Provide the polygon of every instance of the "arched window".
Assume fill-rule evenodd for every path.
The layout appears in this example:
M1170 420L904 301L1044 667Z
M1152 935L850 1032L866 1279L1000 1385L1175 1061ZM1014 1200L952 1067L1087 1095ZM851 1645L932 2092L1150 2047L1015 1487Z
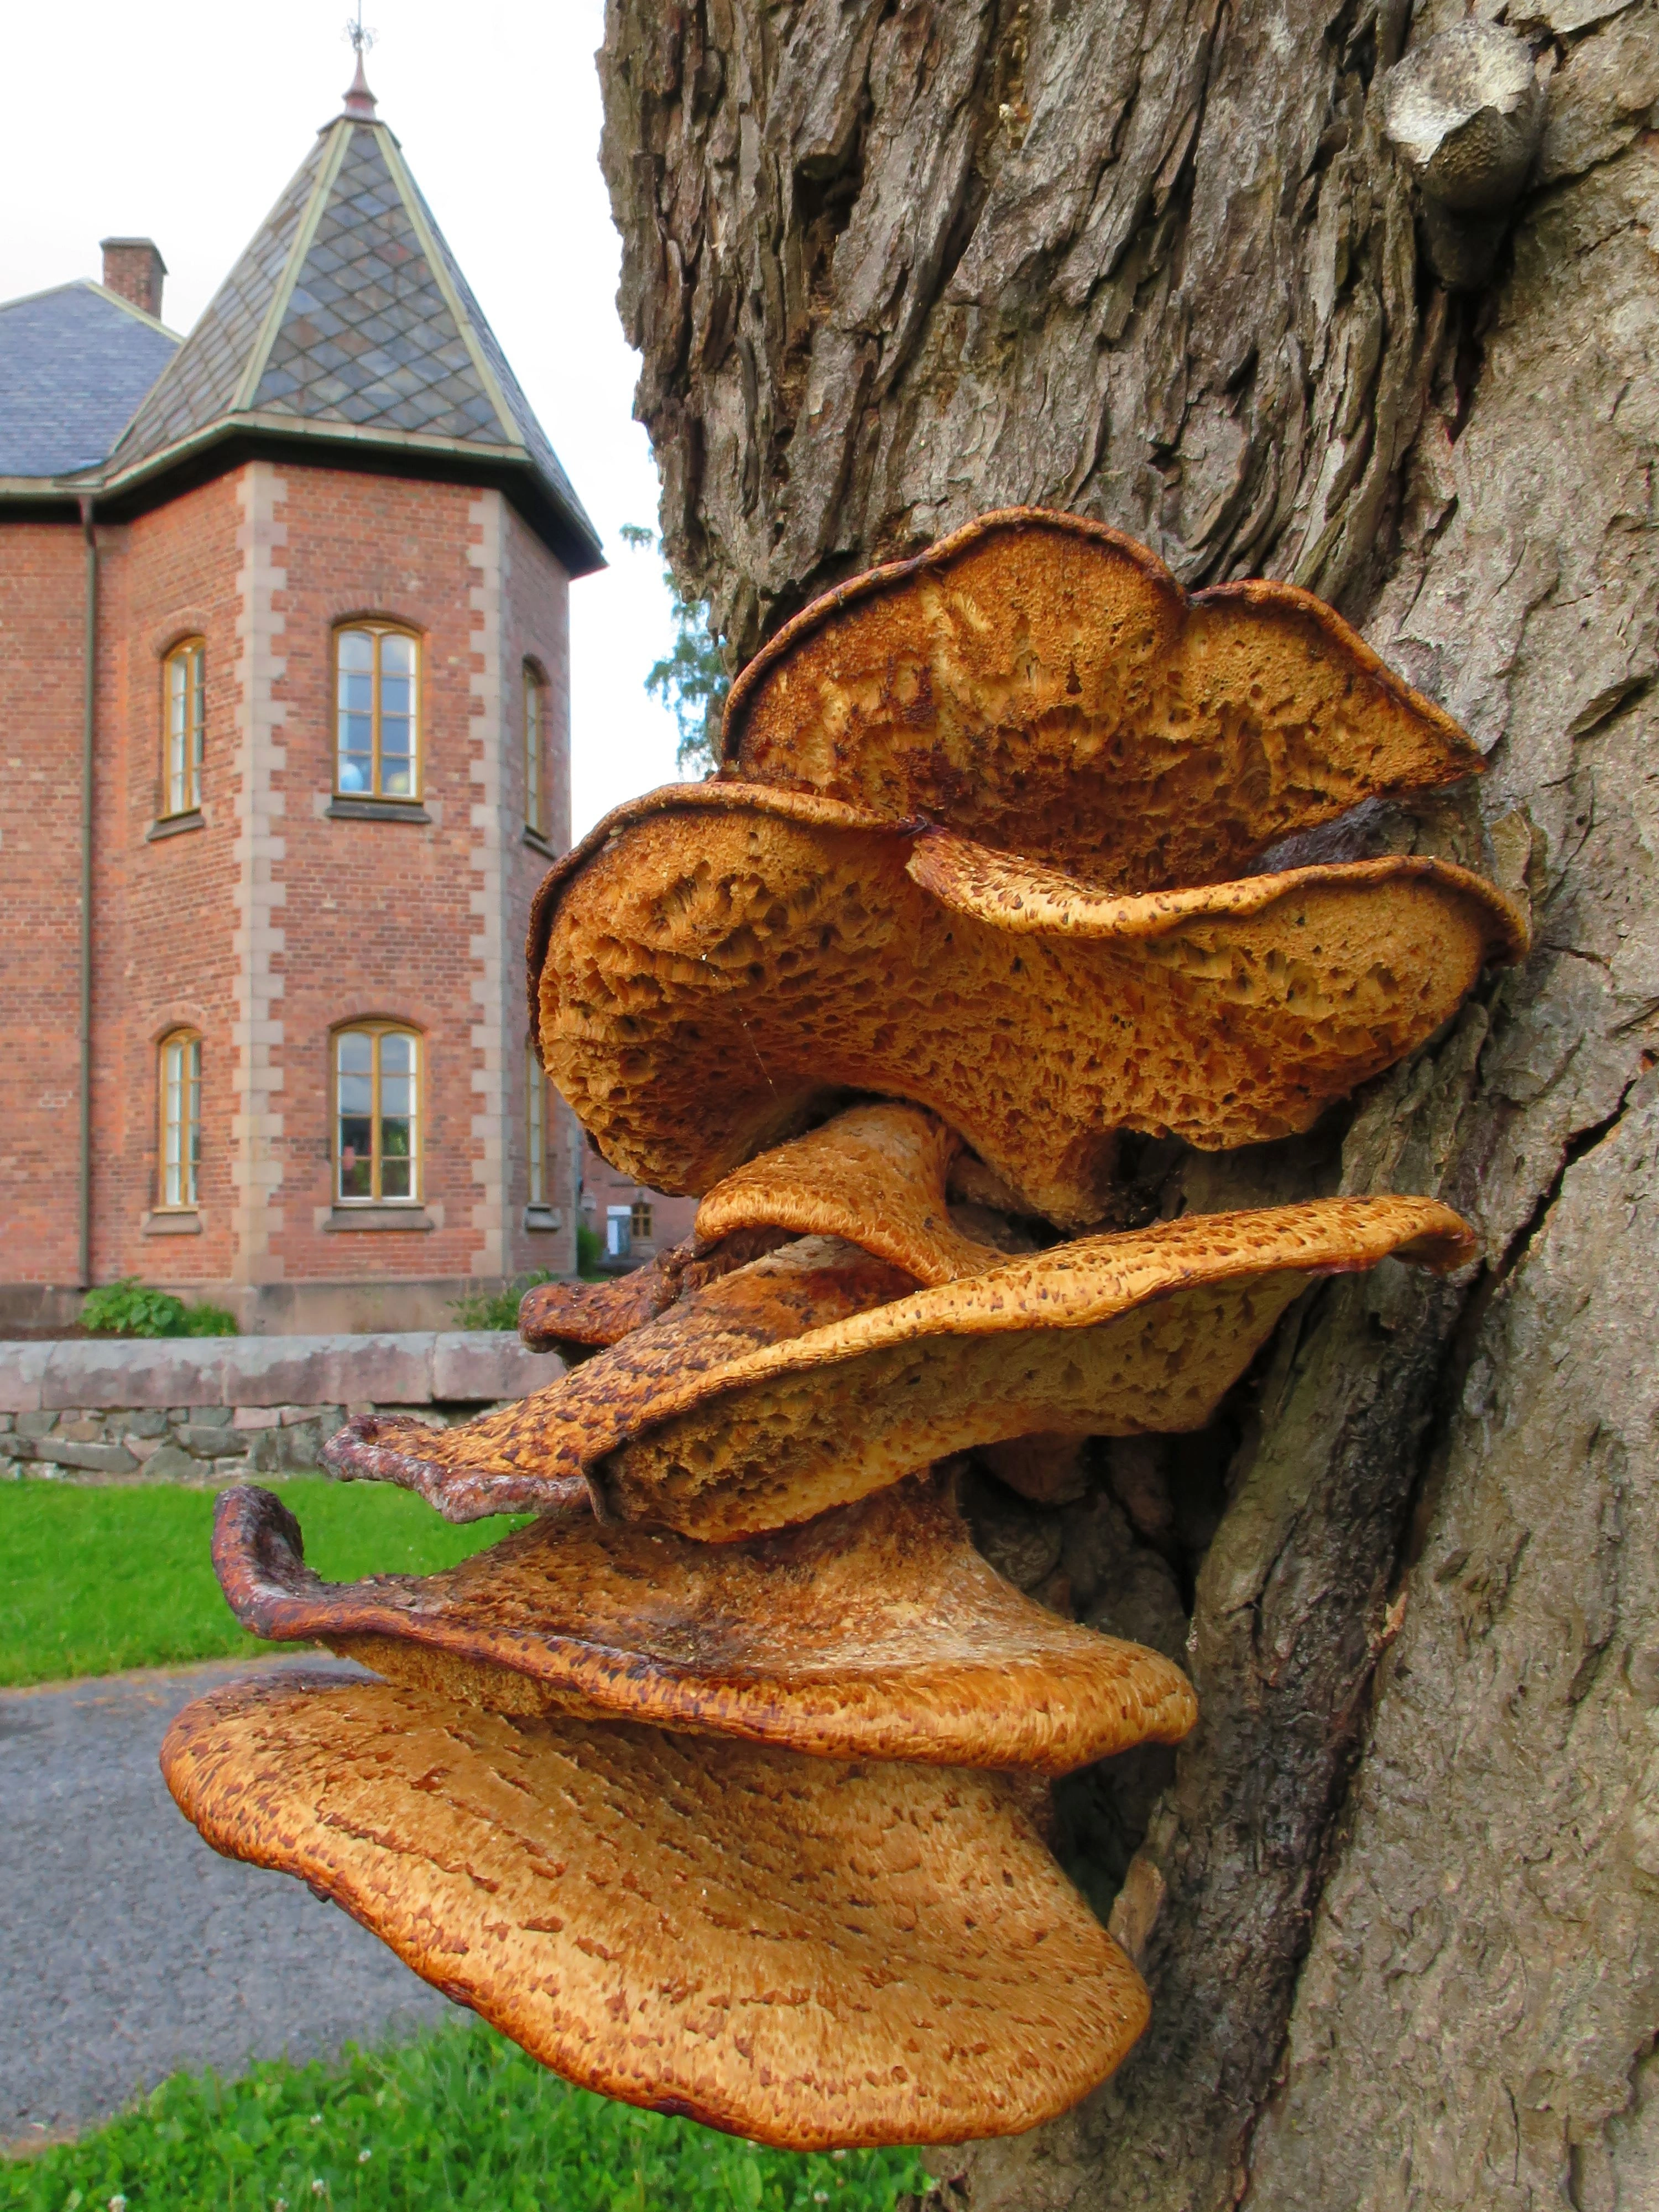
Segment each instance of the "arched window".
M336 789L341 794L415 801L420 796L418 640L407 630L381 622L364 621L341 627L335 634L337 754Z
M421 1042L415 1031L389 1022L368 1021L342 1028L335 1033L336 1197L340 1203L413 1202L420 1199L420 1125Z
M205 714L204 642L200 637L183 640L167 654L163 665L163 699L162 815L167 817L192 811L200 807Z
M523 669L523 696L526 757L526 820L529 828L544 837L548 833L546 739L548 719L546 709L547 685L544 676L534 662L526 660Z
M200 1144L201 1041L196 1032L179 1029L163 1037L158 1048L158 1209L190 1212L197 1207Z

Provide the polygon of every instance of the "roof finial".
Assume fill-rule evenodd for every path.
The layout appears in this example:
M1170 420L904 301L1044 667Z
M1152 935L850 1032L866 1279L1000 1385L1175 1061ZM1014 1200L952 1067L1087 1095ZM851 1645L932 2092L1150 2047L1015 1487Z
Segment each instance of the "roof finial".
M347 23L345 34L356 53L356 67L353 82L344 96L344 112L347 115L367 120L374 120L377 103L367 83L364 64L365 52L374 42L374 33L364 27L362 17L362 0L358 1L356 18Z

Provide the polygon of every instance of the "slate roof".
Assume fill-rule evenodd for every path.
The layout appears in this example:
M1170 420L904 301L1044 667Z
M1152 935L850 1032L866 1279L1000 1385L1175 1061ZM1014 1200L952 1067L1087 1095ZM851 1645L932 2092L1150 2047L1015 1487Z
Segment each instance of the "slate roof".
M137 406L178 350L179 340L159 323L101 285L82 280L0 305L0 478L52 478L94 467L103 460Z
M579 574L603 564L599 538L406 167L395 137L382 122L348 112L330 124L189 337L143 399L108 459L104 484L116 491L227 435L272 433L489 462L528 477L556 520L565 563Z

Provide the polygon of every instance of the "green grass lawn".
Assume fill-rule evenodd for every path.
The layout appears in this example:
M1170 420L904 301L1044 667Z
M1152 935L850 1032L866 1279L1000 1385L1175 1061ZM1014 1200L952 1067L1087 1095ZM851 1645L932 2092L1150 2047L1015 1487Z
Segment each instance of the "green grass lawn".
M769 2151L686 2122L638 2112L563 2085L491 2030L471 2022L443 2029L391 2051L348 2051L337 2065L264 2063L234 2082L176 2075L130 2113L76 2143L0 2166L0 2212L441 2212L455 2206L489 2212L811 2212L822 2204L846 2212L890 2212L900 2191L926 2189L926 2177L912 2153L801 2155Z
M219 1591L209 1557L214 1496L208 1491L161 1485L108 1489L27 1480L0 1484L0 1688L134 1668L240 1656L270 1648L239 1630ZM305 1534L307 1561L328 1579L346 1579L373 1572L429 1572L451 1565L521 1523L501 1518L453 1528L413 1495L380 1484L338 1484L319 1476L266 1479L299 1518Z

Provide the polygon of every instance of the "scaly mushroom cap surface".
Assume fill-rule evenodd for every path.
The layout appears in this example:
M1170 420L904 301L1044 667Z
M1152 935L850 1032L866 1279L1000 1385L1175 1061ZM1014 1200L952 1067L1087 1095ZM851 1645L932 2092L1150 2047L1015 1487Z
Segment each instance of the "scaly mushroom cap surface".
M789 1531L721 1547L598 1522L586 1508L556 1512L444 1573L329 1585L305 1568L299 1524L272 1492L237 1486L217 1500L213 1559L238 1621L261 1638L322 1643L390 1679L501 1711L647 1722L678 1730L734 1735L823 1758L865 1758L1060 1773L1147 1741L1179 1741L1197 1716L1187 1678L1158 1653L1072 1625L1012 1588L975 1552L955 1503L952 1477L943 1471L915 1479Z
M934 1112L1042 1216L1076 1228L1105 1211L1115 1131L1123 1127L1217 1150L1305 1130L1331 1103L1414 1048L1453 1011L1489 958L1512 957L1526 942L1523 924L1501 893L1471 872L1431 859L1388 858L1131 898L1101 893L945 832L897 830L829 800L740 785L677 786L620 809L550 876L538 896L530 938L539 1049L548 1073L613 1164L659 1190L701 1193L851 1090L904 1098Z
M997 1248L964 1235L951 1223L946 1194L947 1176L963 1143L958 1135L923 1109L895 1102L852 1107L816 1130L771 1149L725 1178L701 1200L693 1232L699 1251L717 1246L737 1233L774 1225L804 1235L831 1235L853 1243L902 1268L924 1285L935 1285L987 1270L1003 1257Z
M1047 1431L1121 1436L1200 1428L1302 1288L1315 1276L1369 1267L1392 1254L1444 1270L1472 1256L1473 1236L1458 1215L1427 1199L1385 1197L1321 1200L1281 1208L1188 1218L1130 1233L1081 1239L689 1371L665 1370L650 1347L659 1321L517 1405L443 1431L396 1416L360 1415L324 1448L324 1462L339 1474L402 1482L454 1520L572 1499L572 1478L586 1475L603 1514L719 1542L762 1533L851 1502L957 1451ZM755 1265L775 1267L801 1246ZM743 1283L739 1273L705 1297Z
M709 1377L723 1376L753 1351L815 1330L910 1293L914 1278L852 1245L826 1237L799 1239L711 1282L582 1363L557 1383L506 1410L544 1424L540 1444L521 1476L498 1451L476 1468L447 1440L478 1425L441 1431L398 1416L357 1416L322 1448L322 1463L343 1479L380 1480L414 1489L451 1521L464 1522L499 1513L591 1505L587 1465L631 1433L641 1407L696 1398Z
M392 1686L284 1674L219 1689L185 1709L167 1731L162 1771L179 1807L221 1853L300 1875L387 1942L416 1972L580 2087L793 2150L945 2142L1021 2131L1066 2109L1112 2071L1145 2027L1145 1985L1044 1848L1007 1782L961 1769L831 1762L629 1726L509 1718Z
M915 558L862 574L811 604L750 661L732 688L722 745L730 770L746 779L819 793L899 819L924 815L995 847L1050 862L1095 884L1131 892L1237 875L1273 842L1334 817L1370 796L1445 785L1481 768L1480 750L1450 716L1391 673L1333 611L1296 586L1264 581L1224 586L1189 597L1152 553L1115 530L1069 515L1018 508L985 514Z

